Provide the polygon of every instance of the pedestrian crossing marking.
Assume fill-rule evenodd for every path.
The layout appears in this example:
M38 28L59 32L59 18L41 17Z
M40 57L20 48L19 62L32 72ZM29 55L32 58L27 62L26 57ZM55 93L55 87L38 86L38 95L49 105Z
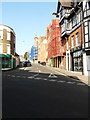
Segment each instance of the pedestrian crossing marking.
M38 79L38 80L43 78L35 78L33 79Z
M47 77L53 78L57 78L57 76L56 76L52 73Z
M80 85L85 86L85 84L81 83L77 83L77 85Z
M63 83L67 81L58 81L56 82L60 82Z
M35 78L31 76L29 77L27 78Z
M55 80L48 80L52 82L57 81Z
M69 84L75 84L75 82L66 82Z

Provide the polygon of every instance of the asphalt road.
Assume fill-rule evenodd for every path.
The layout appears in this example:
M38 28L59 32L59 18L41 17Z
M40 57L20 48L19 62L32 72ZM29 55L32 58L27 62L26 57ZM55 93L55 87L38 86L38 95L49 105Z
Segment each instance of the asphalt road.
M14 70L8 71L3 72L2 77L2 109L3 119L6 118L53 118L87 118L88 116L88 86L85 84L77 80L74 80L63 75L59 73L52 69L52 70L47 67L45 67L38 65L33 64L32 67L22 68L18 68Z

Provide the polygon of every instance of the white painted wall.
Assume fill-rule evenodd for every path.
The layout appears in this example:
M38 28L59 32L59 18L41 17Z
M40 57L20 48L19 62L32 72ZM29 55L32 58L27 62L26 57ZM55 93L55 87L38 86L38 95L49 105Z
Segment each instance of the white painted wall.
M70 53L70 49L69 51L66 51L66 70L70 70L71 72L72 68L72 58ZM68 66L68 54L69 56L69 69Z
M83 55L83 65L84 75L89 76L90 76L90 54L88 57L85 52Z

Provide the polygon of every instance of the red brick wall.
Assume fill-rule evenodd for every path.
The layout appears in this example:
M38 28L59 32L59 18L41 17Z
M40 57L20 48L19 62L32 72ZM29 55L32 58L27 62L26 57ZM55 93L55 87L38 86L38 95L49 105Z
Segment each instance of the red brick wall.
M61 29L59 24L59 20L57 19L53 19L52 22L48 28L47 34L48 46L48 58L51 58L55 56L60 55L61 39Z

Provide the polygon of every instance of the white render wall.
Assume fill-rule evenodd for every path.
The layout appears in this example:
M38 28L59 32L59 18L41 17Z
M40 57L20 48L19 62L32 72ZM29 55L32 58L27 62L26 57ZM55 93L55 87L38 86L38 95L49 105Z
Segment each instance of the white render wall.
M88 57L85 52L83 55L83 67L84 75L89 76L90 76L90 54Z
M66 70L68 70L72 71L72 58L70 53L70 49L69 51L66 51ZM68 59L68 55L69 57L69 62ZM69 69L68 66L68 62L69 64Z

